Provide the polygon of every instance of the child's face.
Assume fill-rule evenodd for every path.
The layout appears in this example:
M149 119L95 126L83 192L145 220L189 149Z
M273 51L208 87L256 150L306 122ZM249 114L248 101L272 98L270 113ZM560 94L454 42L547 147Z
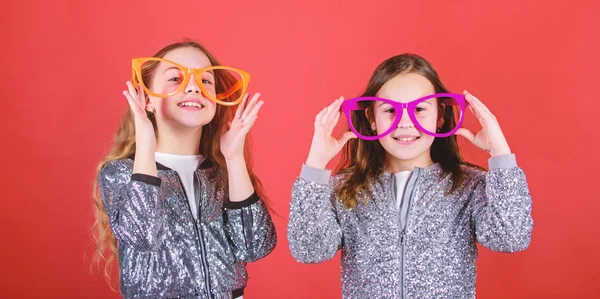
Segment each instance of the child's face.
M174 95L164 98L160 98L149 96L149 103L155 110L155 115L158 126L168 126L174 129L186 129L184 128L196 129L210 122L214 117L216 109L216 103L204 97L196 81L195 75L191 73L191 77L184 90ZM152 90L159 93L167 93L171 90L175 89L183 77L179 70L166 63L161 62L155 70L152 80ZM210 60L202 51L190 47L174 49L166 54L164 58L182 65L189 68L200 68L211 66ZM207 89L214 93L214 78L201 78Z
M430 155L430 149L435 137L426 134L418 130L412 122L408 114L408 110L400 111L394 111L391 105L387 104L379 105L383 102L377 102L373 108L374 121L370 126L378 132L383 132L389 129L397 113L402 113L402 117L400 122L396 128L389 134L378 140L388 154L388 158L394 158L403 161L418 161L429 162L431 158ZM415 73L405 73L398 75L391 79L383 85L376 95L377 97L386 98L397 102L404 103L410 102L422 97L435 93L434 88L430 81L423 76ZM418 105L416 117L420 125L431 132L435 132L438 121L438 103L434 98Z

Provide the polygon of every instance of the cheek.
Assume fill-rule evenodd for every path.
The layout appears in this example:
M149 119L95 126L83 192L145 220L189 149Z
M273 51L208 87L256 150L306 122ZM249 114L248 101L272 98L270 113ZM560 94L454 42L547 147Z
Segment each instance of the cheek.
M435 139L435 137L426 134L422 134L421 138L420 138L422 143L424 147L430 147L433 142Z
M203 84L203 85L205 89L211 96L215 97L216 95L215 86L212 84Z
M152 89L155 93L164 94L166 94L173 91L175 89L173 87L166 84L163 84L158 82L154 82Z
M175 81L170 81L165 78L155 78L153 81L151 90L156 93L163 94L167 94L175 92L180 86L183 79L180 75L179 77L180 81L179 82ZM170 74L170 76L178 76L175 74Z
M159 98L151 99L153 102L157 110L168 113L168 111L173 110L171 109L175 108L176 104L178 101L178 99L174 97L168 97L164 98Z
M420 123L422 126L428 129L433 130L431 129L435 130L437 126L437 120L435 116L431 117L429 117L421 122Z
M169 84L171 85L166 85L162 86L160 93L165 94L169 94L175 92L179 87L179 85L177 84Z
M217 105L214 101L209 100L208 99L206 103L208 110L212 111L216 111ZM237 110L237 105L236 108Z
M417 120L421 126L428 130L433 132L437 129L437 125L438 121L437 117L437 113L431 113L433 114L421 115L417 114L415 115Z
M392 113L378 113L376 112L374 117L376 125L378 131L384 131L390 128L394 120L395 115Z

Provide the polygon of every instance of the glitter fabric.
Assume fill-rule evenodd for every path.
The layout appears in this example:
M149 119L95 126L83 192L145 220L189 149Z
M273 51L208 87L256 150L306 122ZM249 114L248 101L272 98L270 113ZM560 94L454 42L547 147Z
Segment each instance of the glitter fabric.
M242 294L247 281L246 263L258 260L271 252L276 244L275 227L264 204L255 193L243 202L227 202L227 195L216 181L216 170L207 159L196 172L195 193L199 200L199 220L194 220L183 188L176 171L158 164L158 178L139 174L132 174L133 160L124 159L111 162L104 166L99 175L100 194L109 217L111 229L118 241L121 293L124 298L229 298Z
M365 203L361 199L365 192L360 193L357 207L347 210L334 195L342 179L339 175L329 179L329 171L311 168L305 165L301 175L293 184L290 220L288 224L288 237L290 249L295 259L303 263L318 263L332 258L339 248L342 252L341 269L342 291L343 298L475 298L477 242L493 251L512 252L526 249L530 243L533 224L531 213L531 199L525 175L517 165L513 154L490 159L490 171L486 172L473 168L467 168L468 180L451 195L445 195L452 185L451 175L445 175L437 164L425 169L416 168L405 193L408 197L408 208L406 221L401 221L400 210L396 208L394 174L383 172L371 187L374 198Z

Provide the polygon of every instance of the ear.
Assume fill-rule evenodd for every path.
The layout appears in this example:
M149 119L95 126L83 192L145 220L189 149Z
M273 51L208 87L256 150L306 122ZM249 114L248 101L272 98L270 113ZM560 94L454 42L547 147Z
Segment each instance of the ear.
M366 108L365 111L365 115L368 120L370 123L371 129L374 131L376 131L376 124L373 117L372 112L373 112L371 108Z
M147 95L145 98L146 103L145 108L145 110L151 113L154 113L156 109L155 109L154 105L153 105Z
M444 114L446 109L446 105L442 103L441 105L440 103L440 108L438 112L439 112L438 119L436 126L437 129L439 130L444 124L445 123L444 118Z

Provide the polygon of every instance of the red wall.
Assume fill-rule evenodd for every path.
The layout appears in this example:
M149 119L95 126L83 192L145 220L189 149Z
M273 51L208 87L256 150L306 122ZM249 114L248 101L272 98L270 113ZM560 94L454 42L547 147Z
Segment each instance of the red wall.
M597 86L600 48L599 3L592 1L545 2L529 0L489 1L386 1L262 1L194 1L160 2L136 1L9 1L2 5L0 34L2 151L0 222L2 237L0 249L0 296L8 298L117 298L98 273L90 274L88 266L93 247L89 231L93 221L91 185L97 163L109 147L114 130L127 105L121 93L130 74L130 58L151 55L163 46L184 37L195 38L209 47L223 63L252 72L251 92L261 91L266 102L252 134L256 170L264 182L272 204L282 217L275 217L280 242L271 256L249 266L250 276L246 298L340 298L339 259L319 265L302 265L292 260L285 237L291 186L309 150L314 114L338 96L358 96L375 67L386 58L404 52L419 53L431 61L452 91L467 89L483 100L498 118L521 167L526 171L533 196L535 228L530 248L525 252L509 255L481 251L477 289L481 298L591 298L600 296L599 226L597 212L600 208L598 186L600 159L600 134L596 124L600 108ZM463 151L471 161L486 166L486 155L467 143ZM468 114L466 127L479 128L472 115Z

